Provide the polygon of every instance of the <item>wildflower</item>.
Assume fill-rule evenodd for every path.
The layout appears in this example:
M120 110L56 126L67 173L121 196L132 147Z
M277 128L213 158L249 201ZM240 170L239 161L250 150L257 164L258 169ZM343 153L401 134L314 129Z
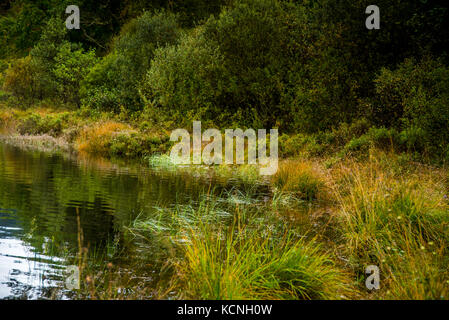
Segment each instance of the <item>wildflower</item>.
M425 247L423 246L420 247L421 250L425 250Z

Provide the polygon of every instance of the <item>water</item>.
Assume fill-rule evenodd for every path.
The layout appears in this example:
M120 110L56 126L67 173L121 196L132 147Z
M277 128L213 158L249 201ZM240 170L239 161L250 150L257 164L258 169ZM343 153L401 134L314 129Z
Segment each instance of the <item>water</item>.
M60 287L64 280L63 272L68 262L78 250L78 234L81 229L84 239L84 246L112 260L117 253L117 246L126 258L117 262L130 271L135 279L145 275L136 269L134 261L140 260L138 247L129 244L123 240L123 227L129 225L139 214L154 211L156 207L165 206L197 200L196 198L211 182L206 179L153 170L137 165L120 165L107 161L31 151L27 151L4 144L0 144L0 299L19 299L68 298L67 293L55 289ZM145 263L145 271L150 274L158 274L157 263ZM154 260L157 255L147 255L146 259ZM113 253L109 250L111 243L116 244Z

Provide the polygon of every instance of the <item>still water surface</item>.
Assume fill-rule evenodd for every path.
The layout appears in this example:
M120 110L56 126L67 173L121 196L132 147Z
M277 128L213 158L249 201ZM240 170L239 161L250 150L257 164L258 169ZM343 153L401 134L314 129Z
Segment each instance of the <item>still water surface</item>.
M123 226L127 226L140 214L153 211L157 207L192 201L206 188L211 184L211 180L150 169L137 165L120 165L107 161L89 159L59 154L52 154L35 151L28 151L0 143L0 299L31 299L54 298L65 299L66 295L54 296L55 288L61 285L65 268L71 253L76 252L78 245L78 215L83 233L84 241L91 248L106 253L111 242L121 242ZM121 264L131 266L139 256L139 249L127 246L124 250L129 250ZM155 266L153 270L146 270L158 274ZM220 182L214 181L214 184L220 186Z

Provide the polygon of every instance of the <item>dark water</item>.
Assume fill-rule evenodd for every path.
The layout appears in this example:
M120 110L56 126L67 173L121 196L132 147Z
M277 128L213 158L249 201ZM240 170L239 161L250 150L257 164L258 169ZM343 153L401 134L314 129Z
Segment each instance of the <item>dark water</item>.
M63 279L63 271L78 247L78 231L82 228L84 244L107 255L108 247L111 242L121 241L123 228L131 223L137 215L154 210L158 206L168 206L175 203L193 201L210 182L193 177L187 177L167 172L151 170L137 165L119 165L104 161L24 150L0 143L0 299L11 298L31 299L46 298L64 298L64 296L54 296L54 288L61 286ZM122 263L131 265L135 253L129 252Z

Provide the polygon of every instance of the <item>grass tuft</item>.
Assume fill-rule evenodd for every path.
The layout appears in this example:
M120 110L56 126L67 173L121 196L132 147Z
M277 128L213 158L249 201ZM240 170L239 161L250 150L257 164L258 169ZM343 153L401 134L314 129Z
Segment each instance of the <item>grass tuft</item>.
M290 192L302 199L309 200L318 199L321 191L323 190L324 184L317 170L310 162L304 161L293 161L291 160L282 162L277 172L273 178L273 183L276 188L283 192Z

